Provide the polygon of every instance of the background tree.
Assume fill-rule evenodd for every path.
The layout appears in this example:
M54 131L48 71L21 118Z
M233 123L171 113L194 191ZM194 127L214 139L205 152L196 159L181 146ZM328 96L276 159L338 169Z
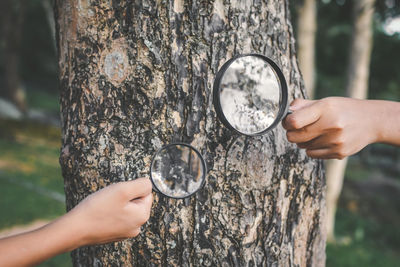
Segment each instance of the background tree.
M358 0L353 2L353 29L352 40L350 45L348 66L346 91L348 96L354 98L363 99L367 98L368 88L369 70L372 47L372 22L374 11L374 6L375 0ZM327 222L328 240L334 241L334 229L335 215L337 203L342 187L347 162L347 158L342 160L328 160L326 166L327 188Z
M297 3L298 7L297 13L297 38L298 58L300 70L301 71L309 98L314 98L315 84L315 42L317 26L317 4L315 0L304 0Z
M164 144L176 141L190 143L199 149L205 157L209 171L206 185L203 190L188 200L168 199L156 194L151 218L139 238L106 245L81 248L72 253L74 265L135 266L151 265L198 266L322 266L325 261L324 210L324 180L320 162L309 159L305 154L286 141L285 133L280 126L269 134L260 137L250 138L234 135L220 124L213 109L211 89L217 69L234 54L252 52L261 53L274 58L282 68L289 84L291 98L304 96L296 60L287 1L252 2L252 1L225 3L219 0L214 2L182 1L114 1L110 2L65 0L56 2L56 18L58 37L63 141L60 161L64 178L68 210L89 194L111 183L148 175L150 161L154 152Z
M27 110L25 93L22 87L19 69L20 49L22 37L22 27L26 5L26 1L22 0L12 1L14 0L4 0L0 2L0 20L1 24L0 33L2 37L2 43L4 54L4 62L6 62L4 81L4 86L1 87L0 95L7 98L13 102L21 111L26 112Z

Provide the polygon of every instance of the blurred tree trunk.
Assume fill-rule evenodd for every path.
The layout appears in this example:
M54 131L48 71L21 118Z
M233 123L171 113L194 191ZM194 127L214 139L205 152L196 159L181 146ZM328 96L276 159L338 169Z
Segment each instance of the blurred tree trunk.
M17 107L23 112L27 112L26 97L21 84L18 66L19 64L19 50L21 43L22 31L22 27L25 11L26 2L23 0L1 0L0 3L1 31L3 42L5 77L5 86L1 91L2 96L6 97L16 104Z
M57 50L56 45L56 34L54 12L53 8L54 4L54 1L52 0L43 0L41 1L44 12L45 10L46 18L51 34L54 48L55 52Z
M372 36L373 32L372 23L374 11L374 6L375 0L355 0L353 3L353 29L352 40L349 52L349 61L347 75L347 83L346 88L348 97L363 99L367 98L368 89L369 69L372 46ZM337 202L341 191L347 162L347 158L342 160L328 160L326 166L327 188L327 228L329 241L334 241L334 225Z
M314 98L315 72L315 40L317 25L317 5L316 0L303 0L298 9L297 35L298 58L300 70L302 74L304 81L307 93L310 98Z
M212 86L217 70L226 60L239 53L258 52L274 58L282 68L289 84L291 100L304 94L296 59L287 1L244 1L227 4L219 0L214 2L180 1L94 1L58 0L55 7L59 56L63 142L60 160L64 177L68 211L89 194L111 183L148 175L151 158L154 152L164 144L176 141L188 142L199 149L204 156L209 170L205 187L194 196L186 200L169 199L156 194L150 221L143 228L143 232L137 238L105 245L84 247L72 252L74 266L323 266L325 261L325 183L321 162L310 159L294 145L287 143L284 129L280 126L267 135L251 138L235 135L221 125L216 116L212 103Z

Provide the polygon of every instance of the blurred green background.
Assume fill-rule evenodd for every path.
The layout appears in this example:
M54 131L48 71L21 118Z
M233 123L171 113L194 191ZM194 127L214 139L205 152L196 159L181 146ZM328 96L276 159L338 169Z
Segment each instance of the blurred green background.
M24 227L37 221L47 221L62 215L65 211L63 181L58 161L61 138L59 115L59 96L57 80L57 54L55 48L51 4L50 0L2 1L1 5L11 2L8 7L0 6L1 27L0 56L0 234L16 226ZM327 266L400 266L400 230L398 226L400 219L400 148L379 144L369 146L349 160L342 193L340 197L336 219L336 242L327 245ZM347 0L318 1L318 29L316 39L316 98L345 95L345 81L349 47L352 31L351 1ZM393 0L377 1L373 27L374 33L369 83L369 98L383 99L400 101L400 33L388 34L385 30L388 21L400 14L398 0ZM40 266L71 266L71 261L67 253L45 262ZM6 89L10 83L6 75L14 75L13 82L19 93L16 100ZM296 24L296 0L290 0L293 24ZM13 23L10 31L7 19Z

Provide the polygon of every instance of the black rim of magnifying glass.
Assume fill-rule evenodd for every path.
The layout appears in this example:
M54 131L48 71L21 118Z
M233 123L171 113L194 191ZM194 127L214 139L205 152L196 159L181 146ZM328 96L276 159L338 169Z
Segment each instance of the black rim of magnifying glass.
M262 135L272 129L284 118L287 113L288 109L288 90L286 81L284 76L279 66L271 59L263 55L251 53L252 54L244 54L238 55L230 59L222 66L218 72L214 81L213 90L213 97L214 107L216 111L219 118L226 127L235 132L242 135L251 136L257 136ZM225 72L233 62L239 58L247 57L252 56L260 58L268 63L273 69L279 80L281 93L280 101L279 106L279 111L277 116L274 121L270 126L263 130L259 132L251 134L242 132L233 127L229 122L225 116L222 110L220 99L220 84Z
M160 148L154 155L151 162L150 169L150 179L153 185L153 189L157 192L161 194L170 198L178 199L182 199L187 198L198 192L198 191L204 187L207 170L205 162L203 157L199 151L197 149L190 145L186 143L177 142L175 143L171 143ZM177 145L184 146L185 146L193 150L197 155L200 159L203 168L203 172L202 177L201 176L202 181L198 189L191 193L182 197L178 197L169 195L161 191L157 186L153 180L152 171L154 161L158 154L163 150L173 146L179 146Z

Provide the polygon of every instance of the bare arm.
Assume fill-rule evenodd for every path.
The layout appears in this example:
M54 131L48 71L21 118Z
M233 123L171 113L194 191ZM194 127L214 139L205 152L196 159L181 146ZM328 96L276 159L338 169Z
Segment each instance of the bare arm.
M400 103L390 101L372 100L362 100L340 97L330 97L319 100L307 100L297 99L291 104L291 108L294 112L287 116L283 122L283 126L287 131L287 137L289 141L297 144L300 148L304 148L309 156L322 159L336 158L341 159L357 152L369 144L379 142L395 145L400 145Z
M0 240L0 266L30 266L41 262L58 254L69 251L85 245L104 243L121 240L127 238L137 236L140 232L140 227L149 219L152 200L152 189L151 182L147 179L138 179L133 181L117 183L107 187L89 196L77 206L65 215L37 230L6 238Z

